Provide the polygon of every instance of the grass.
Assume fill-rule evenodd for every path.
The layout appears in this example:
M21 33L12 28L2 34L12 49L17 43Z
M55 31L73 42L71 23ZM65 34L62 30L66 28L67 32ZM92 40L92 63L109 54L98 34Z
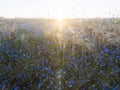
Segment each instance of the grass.
M119 90L120 88L120 65L119 67L120 61L120 44L119 40L120 36L120 30L119 19L82 19L70 20L68 19L64 20L65 25L60 27L56 20L46 20L42 19L38 20L22 19L1 19L0 22L0 89L3 90Z

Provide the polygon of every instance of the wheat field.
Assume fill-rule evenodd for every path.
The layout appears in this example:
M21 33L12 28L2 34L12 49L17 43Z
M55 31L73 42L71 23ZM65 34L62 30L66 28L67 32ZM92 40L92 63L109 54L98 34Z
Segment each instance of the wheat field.
M0 18L0 90L119 90L120 88L120 18L105 18L83 19L65 19L61 22L55 19L20 19L18 18L14 19L10 19Z

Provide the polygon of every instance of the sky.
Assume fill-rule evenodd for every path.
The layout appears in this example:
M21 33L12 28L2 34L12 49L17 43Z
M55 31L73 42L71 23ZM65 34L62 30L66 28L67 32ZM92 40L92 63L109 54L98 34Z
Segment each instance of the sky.
M120 0L0 0L0 16L3 16L9 18L21 17L22 18L87 18L85 17L89 18L104 17L119 17L120 15Z

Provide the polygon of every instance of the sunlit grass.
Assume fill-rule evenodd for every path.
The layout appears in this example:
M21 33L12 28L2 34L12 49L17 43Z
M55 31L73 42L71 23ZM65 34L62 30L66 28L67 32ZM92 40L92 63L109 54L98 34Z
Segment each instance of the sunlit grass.
M113 22L110 23L106 21L101 23L101 21L97 22L97 20L93 21L86 20L82 23L75 20L63 20L59 22L58 20L45 20L35 21L29 20L29 25L27 20L22 21L20 20L18 21L16 20L14 25L17 25L15 29L11 32L3 25L1 25L2 29L0 32L0 77L0 89L6 90L13 89L17 87L23 90L24 88L29 89L54 90L81 90L83 89L92 90L96 88L99 90L108 88L111 89L115 88L119 88L119 71L120 67L119 66L120 52L119 41L116 46L115 43L111 43L106 35L106 34L111 32L111 28L108 28L112 26L112 31L115 28L119 28L119 25L113 24ZM117 32L116 37L113 38L119 38L118 29L113 33ZM109 24L105 27L106 26L101 24ZM13 28L8 24L6 24L10 26L9 28ZM114 25L117 27L113 27Z

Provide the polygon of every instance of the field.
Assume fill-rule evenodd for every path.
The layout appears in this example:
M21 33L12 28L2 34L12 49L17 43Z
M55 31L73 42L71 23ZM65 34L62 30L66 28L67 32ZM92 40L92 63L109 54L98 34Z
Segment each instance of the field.
M99 18L93 19L66 19L62 20L50 19L18 19L20 18L12 19L8 19L0 18L0 90L120 90L120 18L113 18L103 19Z

